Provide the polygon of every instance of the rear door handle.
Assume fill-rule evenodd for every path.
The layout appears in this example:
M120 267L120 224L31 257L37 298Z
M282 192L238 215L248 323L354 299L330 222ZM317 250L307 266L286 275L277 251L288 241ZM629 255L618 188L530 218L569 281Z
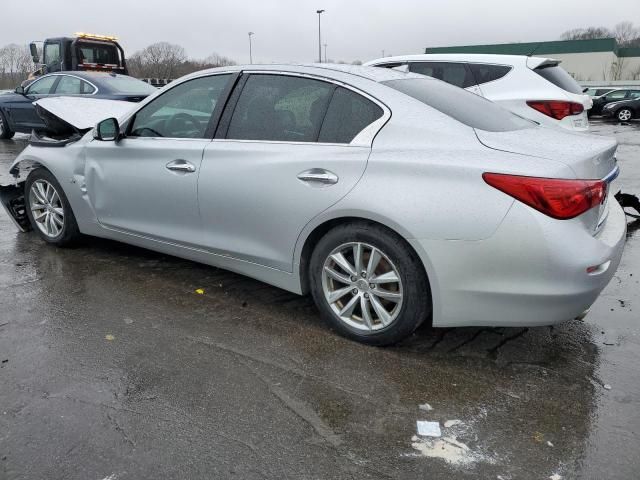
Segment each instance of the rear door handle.
M319 186L326 185L331 185L335 184L339 181L339 177L334 173L330 171L324 169L318 168L314 168L302 172L297 175L297 178L301 181L305 183Z
M169 170L184 173L192 173L196 171L196 167L188 161L181 159L177 159L166 164L166 168Z

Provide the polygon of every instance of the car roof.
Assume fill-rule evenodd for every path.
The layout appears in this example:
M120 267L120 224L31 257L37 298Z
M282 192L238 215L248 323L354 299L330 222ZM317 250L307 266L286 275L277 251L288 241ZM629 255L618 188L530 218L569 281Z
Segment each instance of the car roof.
M555 62L555 59L544 57L536 57L521 55L482 54L451 53L445 54L420 54L396 56L379 58L365 63L365 65L375 65L383 63L390 63L411 61L444 60L462 62L469 62L505 64L524 66L533 64L538 65L547 62Z
M339 80L342 76L354 76L380 83L381 82L411 78L418 78L425 79L422 75L394 70L368 66L340 64L325 64L315 63L313 64L261 64L239 65L224 67L220 67L199 71L183 77L185 79L206 75L212 73L250 71L280 72L297 73L308 73L335 79Z
M91 81L98 80L110 77L128 77L130 76L110 72L90 71L60 71L48 73L39 78L47 76L64 75L69 75L84 79Z

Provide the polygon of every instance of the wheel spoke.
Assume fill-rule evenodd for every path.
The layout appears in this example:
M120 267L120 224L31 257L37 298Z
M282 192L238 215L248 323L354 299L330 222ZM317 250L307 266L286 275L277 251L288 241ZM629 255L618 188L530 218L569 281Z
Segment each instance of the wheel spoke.
M353 254L356 274L357 274L363 271L363 247L362 243L358 243L353 246Z
M334 291L329 294L328 301L331 304L335 303L335 302L343 297L347 294L353 289L349 286L344 288L337 290Z
M361 298L361 302L362 318L367 327L371 330L373 329L373 320L370 313L369 308L369 300L362 296Z
M54 214L51 215L52 219L57 225L57 226L62 227L64 224L62 217L54 213Z
M50 194L51 188L50 184L46 183L45 197L48 203L51 203Z
M37 222L41 223L46 219L47 211L42 211L36 216L34 216L34 220Z
M400 293L377 289L377 290L370 292L377 297L383 298L394 302L397 303L402 299L402 295Z
M345 275L341 274L333 269L325 265L324 269L328 276L342 283L349 285L351 284L351 281L349 277Z
M37 203L31 205L31 211L34 212L43 210L46 207L42 204Z
M395 271L392 270L381 275L371 278L369 282L374 284L393 283L398 283L399 279Z
M384 326L388 325L391 321L391 317L384 307L377 299L375 296L370 296L370 301L378 317Z
M56 203L61 203L57 192L54 188L53 191L51 199L51 204L53 205Z
M359 301L359 295L354 295L346 305L340 311L340 316L342 316L351 317L352 313Z
M61 217L64 217L64 212L63 208L59 207L54 207L53 210L53 212Z
M373 276L381 258L380 252L376 248L372 248L368 263L366 272L369 279Z
M346 259L342 253L339 252L331 255L331 259L337 264L345 271L351 275L356 275L357 273L351 263Z
M34 184L35 188L35 190L32 185L32 191L37 200L42 204L46 204L47 203L46 196L44 190L44 188L41 182L37 182Z

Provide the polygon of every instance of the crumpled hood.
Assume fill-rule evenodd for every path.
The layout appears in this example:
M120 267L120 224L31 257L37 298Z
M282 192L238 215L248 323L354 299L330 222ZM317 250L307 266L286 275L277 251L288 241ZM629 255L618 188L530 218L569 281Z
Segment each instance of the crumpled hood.
M124 116L135 108L137 104L125 101L110 100L79 97L53 97L49 98L44 98L33 102L46 124L50 127L57 121L71 126L79 131L87 131L95 127L96 124L102 120L113 117L119 119ZM55 129L60 128L57 124Z
M576 178L587 179L600 179L609 174L615 167L615 152L617 148L617 141L613 138L580 133L574 133L557 128L541 127L535 127L526 129L503 132L491 132L475 129L479 142L492 149L558 161L567 165L574 171Z

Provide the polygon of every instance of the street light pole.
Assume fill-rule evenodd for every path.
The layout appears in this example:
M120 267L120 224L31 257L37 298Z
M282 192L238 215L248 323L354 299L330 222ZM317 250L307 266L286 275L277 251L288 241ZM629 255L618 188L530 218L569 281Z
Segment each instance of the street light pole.
M323 10L317 10L316 12L318 15L318 50L319 48L318 59L319 63L322 63L322 53L321 32L321 14L326 11L322 9Z
M252 61L252 35L254 35L254 32L248 32L249 42L249 46L250 64L254 63Z
M327 56L327 45L325 42L324 47L324 59L325 63L328 63Z

